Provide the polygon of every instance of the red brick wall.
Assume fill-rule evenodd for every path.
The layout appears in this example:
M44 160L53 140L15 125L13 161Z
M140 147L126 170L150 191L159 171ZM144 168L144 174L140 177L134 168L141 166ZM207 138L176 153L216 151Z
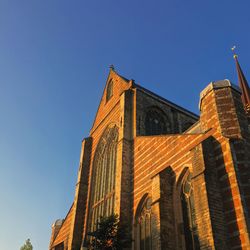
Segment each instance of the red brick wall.
M64 242L64 246L67 246L68 240L68 238L72 221L73 213L72 214L73 208L72 210L73 206L72 206L68 213L58 234L51 247L51 248L63 242Z
M238 247L246 247L249 243L248 223L249 205L249 181L249 167L249 134L246 119L238 90L225 83L221 86L210 85L203 93L201 101L201 118L200 123L204 133L193 135L144 136L135 138L134 153L134 210L135 212L139 202L145 193L152 193L152 178L170 165L177 178L187 164L191 171L195 173L201 167L201 171L196 180L197 184L195 197L197 210L197 218L201 242L201 249L208 249L212 248L225 249L229 246ZM200 146L203 150L197 155L189 152ZM201 157L203 164L194 161L197 157ZM203 142L208 138L210 138L205 150ZM234 144L237 149L232 149L231 137L234 139ZM243 137L245 141L244 146L241 142ZM211 160L211 152L214 160ZM199 190L202 186L203 191ZM223 203L220 201L223 197ZM240 169L236 166L240 165Z
M193 173L194 196L198 231L201 249L248 249L249 241L250 185L250 137L246 118L238 90L227 81L211 84L202 92L200 104L201 112L200 122L191 133L151 136L137 136L140 117L146 108L151 105L158 106L170 114L173 110L161 103L154 98L138 92L134 87L132 81L127 81L111 70L107 83L112 77L114 84L113 97L106 103L106 88L104 91L90 135L92 143L91 150L88 151L88 170L80 177L76 191L75 204L75 209L70 211L55 240L54 245L67 241L71 227L71 243L80 241L87 235L87 221L93 163L97 145L105 129L111 124L115 124L119 129L119 137L117 159L116 202L115 211L120 214L122 222L127 223L132 231L132 221L140 201L145 194L149 194L153 199L152 209L153 213L152 217L154 248L171 249L184 249L185 243L182 227L182 213L180 209L180 188L185 170ZM178 120L172 113L170 119L175 131L181 131L181 125L177 121L182 119L195 121L194 117L182 117L178 115ZM80 190L84 193L78 196Z
M223 198L224 212L227 228L227 233L228 245L235 248L249 246L249 231L247 223L247 216L245 211L250 209L244 203L246 196L242 190L242 181L241 176L244 175L244 167L239 170L237 160L234 156L240 154L240 150L232 149L231 140L235 141L236 144L245 141L245 154L241 154L241 161L244 158L246 166L250 166L249 158L247 156L250 152L247 146L249 139L249 133L247 129L247 123L242 104L238 90L231 86L231 85L228 81L225 87L216 84L207 88L207 92L202 100L201 111L201 123L204 129L206 129L213 127L217 130L213 135L215 143L214 147L215 151L215 160L221 192Z

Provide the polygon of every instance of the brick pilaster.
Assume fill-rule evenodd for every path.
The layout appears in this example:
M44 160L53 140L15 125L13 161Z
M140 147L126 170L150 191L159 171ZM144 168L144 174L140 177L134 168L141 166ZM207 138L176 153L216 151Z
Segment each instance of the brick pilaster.
M199 241L200 247L201 250L215 249L215 245L213 233L212 228L211 217L208 200L208 194L206 185L205 170L205 164L203 154L203 149L201 144L194 148L191 152L193 160L193 174L192 178L194 198L195 212L196 221Z
M115 213L119 214L121 224L127 226L129 232L132 232L132 226L133 216L132 209L133 201L132 197L133 179L132 163L133 149L133 132L134 130L132 124L133 124L134 108L133 99L134 101L133 90L126 90L120 97L120 111L119 134L119 138L117 148L117 164L116 169L115 208Z
M92 138L87 138L83 140L78 174L76 187L75 196L73 207L73 220L71 225L71 229L69 233L68 246L68 250L79 250L82 244L84 227L86 227L86 209L87 203L88 183L88 179L90 164L90 159L92 143Z
M203 130L214 129L213 143L214 153L214 167L217 172L220 189L222 195L225 221L227 229L227 241L230 249L238 249L240 248L249 249L249 205L246 203L249 198L249 178L250 174L249 147L249 133L247 120L241 100L240 90L227 80L210 84L201 94L200 108L201 110L201 123Z
M175 174L171 167L169 167L160 172L160 206L160 231L161 243L162 249L169 250L171 250L176 249L175 234L175 221L173 203L173 190L175 179Z

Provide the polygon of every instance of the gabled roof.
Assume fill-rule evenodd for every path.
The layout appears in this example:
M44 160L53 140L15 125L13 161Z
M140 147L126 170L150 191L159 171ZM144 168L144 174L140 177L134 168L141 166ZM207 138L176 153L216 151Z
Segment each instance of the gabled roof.
M111 67L106 82L105 86L95 117L91 130L90 134L93 132L98 125L98 121L105 117L109 111L108 108L109 105L114 105L121 93L128 89L132 86L132 80L129 80L119 74ZM114 94L113 92L114 97L107 103L106 102L106 95L105 95L108 84L111 79L114 81Z
M178 105L168 100L163 97L162 97L157 94L156 94L153 92L143 87L138 84L134 84L134 86L138 89L151 96L154 97L159 100L176 109L181 112L193 117L193 118L198 119L199 117L198 115Z
M190 116L195 119L197 119L200 117L198 115L178 105L177 105L170 101L137 84L134 83L134 80L130 80L119 74L115 71L113 67L111 67L106 82L105 87L103 91L102 97L100 101L90 133L91 134L93 133L100 123L106 116L109 112L111 106L116 104L118 102L119 98L119 97L124 91L129 89L133 87L158 100L189 116ZM114 86L114 98L107 103L106 100L106 95L105 95L108 83L112 79L115 81Z

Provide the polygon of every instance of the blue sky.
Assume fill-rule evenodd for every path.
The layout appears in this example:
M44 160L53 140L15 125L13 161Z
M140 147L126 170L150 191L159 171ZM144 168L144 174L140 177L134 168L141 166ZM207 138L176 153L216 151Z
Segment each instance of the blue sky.
M238 46L239 61L250 82L250 1L212 0L207 1L165 0L159 1L137 0L117 1L112 0L100 1L77 0L73 1L57 0L0 0L0 222L0 250L18 250L26 239L30 238L35 250L48 250L52 222L65 216L73 201L82 138L88 136L109 70L109 65L114 64L117 71L126 77L135 79L137 83L198 114L199 92L211 81L227 78L237 83L235 67L230 48L234 45Z

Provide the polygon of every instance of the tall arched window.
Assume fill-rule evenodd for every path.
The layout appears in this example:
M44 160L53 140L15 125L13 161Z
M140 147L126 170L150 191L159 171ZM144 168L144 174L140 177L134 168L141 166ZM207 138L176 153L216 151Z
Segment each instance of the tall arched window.
M109 99L113 96L113 80L111 79L108 84L106 92L106 102L110 100Z
M145 118L145 129L146 135L156 135L165 134L170 131L170 125L167 121L165 114L160 110L157 108L151 108L151 109L147 111Z
M90 212L90 223L89 227L90 231L94 231L97 222L101 216L107 216L111 215L114 211L115 191L115 185L116 163L117 148L118 132L118 128L115 126L107 128L100 140L96 149L93 165L92 176L92 180Z
M139 208L136 220L136 229L137 233L136 240L136 249L141 250L151 250L152 248L151 228L151 204L152 202L150 198L146 198L142 203Z
M192 175L189 173L187 177L182 186L181 198L182 208L183 220L184 232L185 236L186 250L193 250L200 249L199 246L198 234L197 230L194 203L193 191L192 180L191 181Z

